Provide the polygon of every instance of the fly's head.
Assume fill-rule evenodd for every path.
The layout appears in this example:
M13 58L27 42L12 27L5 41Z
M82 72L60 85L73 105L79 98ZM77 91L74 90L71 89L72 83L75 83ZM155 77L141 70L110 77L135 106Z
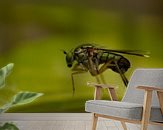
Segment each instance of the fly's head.
M73 64L74 60L74 55L72 51L67 52L65 51L62 52L66 55L66 62L68 67L71 68Z

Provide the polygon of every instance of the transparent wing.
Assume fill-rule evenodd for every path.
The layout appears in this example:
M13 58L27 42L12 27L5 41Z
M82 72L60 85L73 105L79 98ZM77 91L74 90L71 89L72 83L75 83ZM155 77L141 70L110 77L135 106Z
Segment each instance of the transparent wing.
M132 55L145 57L149 57L150 53L149 51L135 50L117 50L107 49L99 48L95 48L98 50L102 50L104 52L108 52L113 53L111 52L118 53L127 54Z
M150 53L149 51L135 50L120 50L106 49L102 47L99 46L99 45L88 43L84 43L86 44L82 44L78 46L74 49L76 54L77 52L79 54L80 53L84 53L82 52L87 53L88 49L87 51L88 48L93 48L93 50L100 50L104 52L114 53L118 53L132 55L145 57L149 57Z

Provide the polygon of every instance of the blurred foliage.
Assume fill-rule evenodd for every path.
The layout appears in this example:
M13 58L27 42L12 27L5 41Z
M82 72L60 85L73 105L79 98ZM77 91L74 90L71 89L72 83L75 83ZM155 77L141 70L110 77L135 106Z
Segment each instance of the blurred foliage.
M8 101L10 102L7 102L0 107L0 114L4 113L5 112L11 108L15 106L17 106L27 104L34 101L34 100L43 95L42 93L30 92L20 92L18 93L14 96L12 98L12 100ZM5 82L6 78L11 72L13 68L14 64L12 63L9 64L0 69L0 89L1 89L5 86ZM14 124L10 123L4 123L3 126L0 126L0 130L19 130Z
M151 58L144 58L125 55L131 62L132 66L126 74L129 79L131 74L135 68L144 67L163 67L163 16L162 14L163 4L160 0L140 1L110 1L105 0L75 1L76 0L68 1L59 1L57 0L53 1L49 0L45 1L25 1L7 0L0 3L0 65L2 66L9 62L15 63L14 73L9 78L6 88L0 93L3 97L0 101L2 104L20 90L38 91L44 93L44 95L38 102L13 108L10 112L84 112L84 105L86 100L93 99L93 89L86 86L86 81L96 81L89 73L78 75L75 78L76 92L74 98L72 95L72 86L70 76L71 72L69 68L67 68L64 55L60 50L62 49L69 50L82 43L95 43L110 49L120 49L147 50L151 52ZM116 86L119 100L121 99L125 91L125 87L122 82L120 76L109 70L104 73L107 83ZM104 92L104 99L108 98L106 90Z
M6 123L2 126L0 126L0 130L19 130L14 124L8 123Z

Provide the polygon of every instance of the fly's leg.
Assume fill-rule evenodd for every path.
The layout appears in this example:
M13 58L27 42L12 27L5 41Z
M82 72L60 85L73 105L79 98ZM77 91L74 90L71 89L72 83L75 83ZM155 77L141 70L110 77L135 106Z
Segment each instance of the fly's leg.
M110 60L103 65L101 67L99 70L99 72L101 80L105 85L106 83L106 82L102 73L110 67L112 66L116 66L115 65L110 63L113 61L112 59Z
M96 61L93 61L94 56L93 58L94 55L92 51L88 51L88 64L87 62L88 69L92 76L97 76L99 74L98 69L99 63L98 65L98 60L95 58L94 60Z
M73 91L73 96L75 92L75 86L74 79L74 75L80 74L88 72L87 68L86 68L81 64L76 64L72 69L73 72L71 74L72 85L73 89L72 87Z
M110 67L115 66L115 64L112 64L113 60L112 58L111 60L110 60L107 62L102 66L101 67L99 71L100 76L103 83L106 84L106 82L102 74L102 73ZM108 88L108 92L111 99L112 100L117 100L117 98L116 93L114 88Z
M90 56L88 59L88 69L92 76L94 76L98 75L98 71L96 66L94 62L92 60Z
M99 74L101 74L110 67L112 66L116 66L115 65L110 63L114 60L112 59L110 60L103 65L101 67L99 70Z
M102 66L99 71L100 75L102 73L107 69L112 66L116 66L116 68L117 68L122 79L126 87L128 83L128 80L124 74L124 72L123 74L119 67L116 61L115 60L110 60ZM112 61L116 64L111 64Z
M75 92L75 86L74 79L74 75L85 73L88 71L81 71L83 70L79 71L73 72L71 74L72 84L73 89L72 87L73 91L73 96Z
M99 74L98 69L98 63L96 60L95 63L93 62L92 57L93 56L89 55L88 60L88 69L92 76L95 76L97 83L100 84L101 83L99 78L98 75ZM95 90L94 97L98 97L96 96L99 95L98 99L102 98L101 97L101 94L100 94L102 90L102 88L100 87L95 87Z
M100 85L101 82L99 77L97 76L95 76L97 83L99 83Z
M128 80L124 74L120 69L116 61L114 61L117 68L122 79L126 87L127 87L128 83Z

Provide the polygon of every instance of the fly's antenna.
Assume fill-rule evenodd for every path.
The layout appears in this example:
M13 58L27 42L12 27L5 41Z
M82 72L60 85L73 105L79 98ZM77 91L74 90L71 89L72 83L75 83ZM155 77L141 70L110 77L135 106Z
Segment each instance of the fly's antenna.
M67 52L65 50L61 49L59 50L61 51L65 54L67 54Z

